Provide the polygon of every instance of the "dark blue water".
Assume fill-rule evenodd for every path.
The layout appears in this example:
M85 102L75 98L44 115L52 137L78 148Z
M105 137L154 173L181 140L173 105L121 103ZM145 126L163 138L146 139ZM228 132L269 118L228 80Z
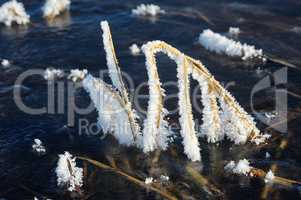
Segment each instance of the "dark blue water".
M59 154L68 151L76 155L86 156L107 163L107 157L113 157L122 169L127 170L124 163L128 162L132 169L131 174L142 179L148 176L155 176L158 171L169 175L171 181L168 186L179 199L259 199L264 187L264 181L254 178L229 176L223 172L223 166L227 161L248 158L252 164L267 171L274 163L278 166L276 175L296 180L301 180L301 162L300 111L301 61L301 2L297 0L233 1L166 0L162 1L121 1L73 0L70 11L49 22L43 19L41 9L43 2L35 0L23 0L26 10L31 16L31 24L26 27L22 26L9 28L0 25L0 58L6 58L14 64L8 70L0 66L0 197L10 200L31 199L35 196L46 197L53 199L71 199L70 195L63 192L56 185L56 179L54 171ZM95 75L100 69L106 69L105 56L101 40L100 20L108 20L110 24L116 51L122 70L131 76L136 86L147 79L143 56L133 57L128 48L133 43L140 45L151 40L164 40L193 58L200 59L215 76L217 80L227 83L233 80L236 84L229 89L245 109L250 112L250 93L254 85L264 77L286 66L269 61L265 64L246 64L239 60L208 52L196 43L197 37L202 30L208 28L222 34L228 31L229 26L240 27L242 32L237 39L263 49L267 55L295 65L298 69L288 68L288 83L281 86L286 88L295 95L288 95L288 131L284 133L272 131L274 139L267 145L259 147L252 145L236 146L229 142L224 142L218 146L208 144L202 141L203 168L201 172L221 193L217 194L207 192L206 188L198 186L185 172L185 165L199 165L190 163L185 156L179 140L166 152L161 152L159 161L153 164L155 154L145 155L136 149L119 146L113 138L100 139L95 135L79 135L77 119L84 117L93 122L97 117L95 111L87 116L75 115L75 126L69 126L67 114L67 92L65 92L65 100L64 113L34 115L26 114L17 107L13 97L14 83L19 75L29 69L45 69L49 67L61 68L67 72L72 68L87 69ZM111 173L98 170L95 177L84 189L85 199L162 199L162 197L135 185ZM22 84L22 97L26 105L39 107L47 105L47 83L41 76L32 76ZM141 3L156 3L168 13L155 19L133 17L130 10ZM300 199L300 194L296 188L281 187L276 185L271 187L267 199ZM176 65L164 57L159 56L159 71L162 82L176 81ZM258 110L269 111L273 109L274 103L273 93L275 88L270 88L255 97L255 106ZM34 138L40 138L47 149L47 154L42 156L34 154L31 147ZM78 106L85 106L90 99L82 89L73 94ZM166 105L169 109L176 108L177 102L175 98ZM284 149L278 148L282 140L289 142ZM266 71L258 75L255 70L258 66ZM177 115L170 115L172 121L177 123ZM271 153L271 159L264 159L267 151ZM167 93L176 93L176 88L170 88ZM141 100L142 107L146 108L146 101ZM145 87L140 93L148 94ZM266 126L259 123L260 128L264 130ZM173 151L177 152L177 157L172 156ZM200 121L201 115L194 113ZM6 1L0 0L1 4Z

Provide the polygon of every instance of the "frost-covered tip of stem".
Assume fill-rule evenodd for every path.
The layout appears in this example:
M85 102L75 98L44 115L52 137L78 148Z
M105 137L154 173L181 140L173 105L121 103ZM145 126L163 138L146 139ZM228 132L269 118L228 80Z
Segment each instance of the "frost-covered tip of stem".
M45 4L42 9L43 11L43 16L48 18L52 18L62 13L63 11L68 10L69 10L71 2L70 0L47 0Z
M106 54L107 67L108 67L110 77L114 86L119 90L122 95L125 95L126 98L128 98L128 94L127 93L123 82L120 68L118 65L118 61L116 57L114 48L111 34L109 25L107 21L101 21L101 28L103 32L102 39L103 37L103 43Z
M165 10L161 9L158 5L150 4L142 4L138 5L135 9L132 9L132 13L133 15L142 16L157 16L159 14L164 14L166 13Z
M131 128L131 124L128 113L126 112L125 107L121 98L118 93L100 79L95 78L89 74L84 78L83 82L83 86L88 93L89 93L90 97L94 104L98 112L98 123L102 128L105 134L108 133L112 133L119 142L120 144L129 145L127 146L134 144L134 134Z
M24 25L29 23L30 21L30 17L26 12L23 3L19 2L16 1L16 0L12 0L3 4L0 8L0 22L5 24L6 26L10 26L14 23L18 24L19 25Z
M59 157L56 170L57 180L57 185L61 187L65 187L70 191L79 191L83 184L83 169L76 166L76 158L75 158L68 152L63 153L65 154L60 154Z
M200 34L199 39L199 43L207 49L207 50L212 51L219 54L225 54L232 57L241 57L242 60L257 58L262 59L264 62L265 60L262 49L255 49L255 46L249 45L245 43L243 44L238 41L235 41L212 31L213 30L207 29Z

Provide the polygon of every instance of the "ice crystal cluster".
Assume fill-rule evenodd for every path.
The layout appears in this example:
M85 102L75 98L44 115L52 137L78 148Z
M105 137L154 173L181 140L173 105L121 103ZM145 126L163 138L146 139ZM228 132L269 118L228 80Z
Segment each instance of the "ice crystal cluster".
M17 2L16 0L12 0L3 4L0 8L0 22L5 24L6 26L10 26L14 23L21 25L28 24L30 21L30 17L26 12L24 6L21 2Z
M68 152L63 153L65 154L60 154L59 157L56 170L57 180L57 185L61 187L65 187L70 191L78 191L83 184L83 169L76 166L75 158Z
M104 133L112 133L120 143L126 145L135 145L140 148L146 153L158 149L166 150L170 142L170 136L175 133L171 131L166 118L168 112L164 107L163 100L165 93L161 85L156 63L156 53L163 53L176 63L179 92L178 94L179 100L178 102L180 118L179 120L181 127L180 133L183 139L184 151L188 158L194 161L201 161L200 146L197 136L202 136L207 138L208 142L218 142L222 140L226 137L238 144L243 144L250 140L257 144L265 141L269 137L266 135L262 135L255 125L253 118L246 113L242 107L238 104L233 96L217 82L204 65L200 62L182 53L175 48L162 41L155 41L146 43L141 47L146 59L145 63L148 76L149 98L147 112L147 116L143 123L143 130L140 131L139 119L129 100L127 91L122 79L122 74L115 53L108 22L104 21L100 23L103 33L103 41L109 73L113 87L100 79L94 77L86 71L72 71L70 77L82 81L84 87L89 94L98 112L98 122L102 128ZM190 96L190 77L198 81L202 92L203 116L203 124L199 133L195 130L195 126L192 113L192 108ZM242 159L233 169L237 172L247 173L248 161Z
M1 60L1 65L6 68L7 67L8 67L12 64L8 61L10 60L4 59Z
M153 177L147 177L145 180L145 184L148 185L153 183L154 181Z
M142 4L138 6L136 7L138 8L132 9L132 13L133 15L142 16L157 16L159 14L164 14L165 12L165 11L161 9L158 5L150 4Z
M237 27L229 27L228 34L232 36L238 36L240 33L240 29Z
M249 161L246 159L242 159L241 161L240 159L236 165L234 161L230 161L224 168L227 172L231 172L235 174L248 175L250 172L252 168L250 165Z
M136 56L140 54L141 51L137 44L132 44L129 48L132 55Z
M34 142L32 146L32 149L39 154L44 154L46 153L46 149L43 144L41 140L39 139L34 139Z
M56 79L61 78L64 76L64 72L63 71L59 69L47 68L44 73L44 78L45 80L49 80L51 81Z
M76 82L84 79L85 77L88 73L88 71L86 69L82 70L76 69L72 69L70 72L69 77L68 75L68 79L70 79L74 82Z
M270 170L269 171L266 175L264 179L265 183L273 183L273 181L275 178L275 177L274 173Z
M256 58L262 59L264 60L263 50L261 49L255 49L255 46L249 45L245 43L243 44L238 41L235 41L212 31L213 30L207 29L200 34L199 39L199 43L205 48L210 51L212 51L219 54L225 54L232 57L241 57L242 60L244 60Z
M60 14L64 11L69 9L71 2L70 0L47 0L45 4L42 9L43 11L43 15L44 17L48 17L52 18Z

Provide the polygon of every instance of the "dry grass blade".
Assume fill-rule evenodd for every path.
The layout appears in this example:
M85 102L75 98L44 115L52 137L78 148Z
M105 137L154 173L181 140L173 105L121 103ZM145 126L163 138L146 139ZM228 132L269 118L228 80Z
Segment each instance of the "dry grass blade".
M297 186L301 186L301 182L299 181L297 181L289 179L276 176L275 177L273 180L273 182L284 186L290 187ZM256 168L252 168L250 172L250 176L251 175L255 177L263 178L264 179L267 173L264 171L260 169Z
M284 60L277 58L274 57L270 55L266 55L266 58L272 62L286 66L297 70L301 70L300 68L299 68L295 65Z
M211 192L211 193L219 196L223 196L223 192L214 185L210 183L210 181L203 176L198 172L196 170L189 166L186 166L186 171L197 184L198 185L206 190Z
M165 198L169 200L176 200L178 199L167 192L159 189L150 185L147 185L142 181L130 175L125 173L118 169L113 168L109 166L98 161L94 160L84 157L77 157L78 159L86 161L90 163L99 168L109 170L115 173L116 174L121 176L125 178L135 184L150 190L159 194Z

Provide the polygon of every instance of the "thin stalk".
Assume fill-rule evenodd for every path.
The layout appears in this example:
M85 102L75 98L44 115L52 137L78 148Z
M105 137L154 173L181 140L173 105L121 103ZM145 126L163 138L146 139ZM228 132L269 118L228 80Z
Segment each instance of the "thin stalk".
M86 161L95 166L99 168L108 170L127 179L128 180L133 183L144 188L149 189L159 194L165 198L169 200L176 200L178 199L165 191L163 191L155 187L150 185L146 185L144 182L118 169L114 168L110 166L95 160L90 159L85 157L77 157L78 159Z

